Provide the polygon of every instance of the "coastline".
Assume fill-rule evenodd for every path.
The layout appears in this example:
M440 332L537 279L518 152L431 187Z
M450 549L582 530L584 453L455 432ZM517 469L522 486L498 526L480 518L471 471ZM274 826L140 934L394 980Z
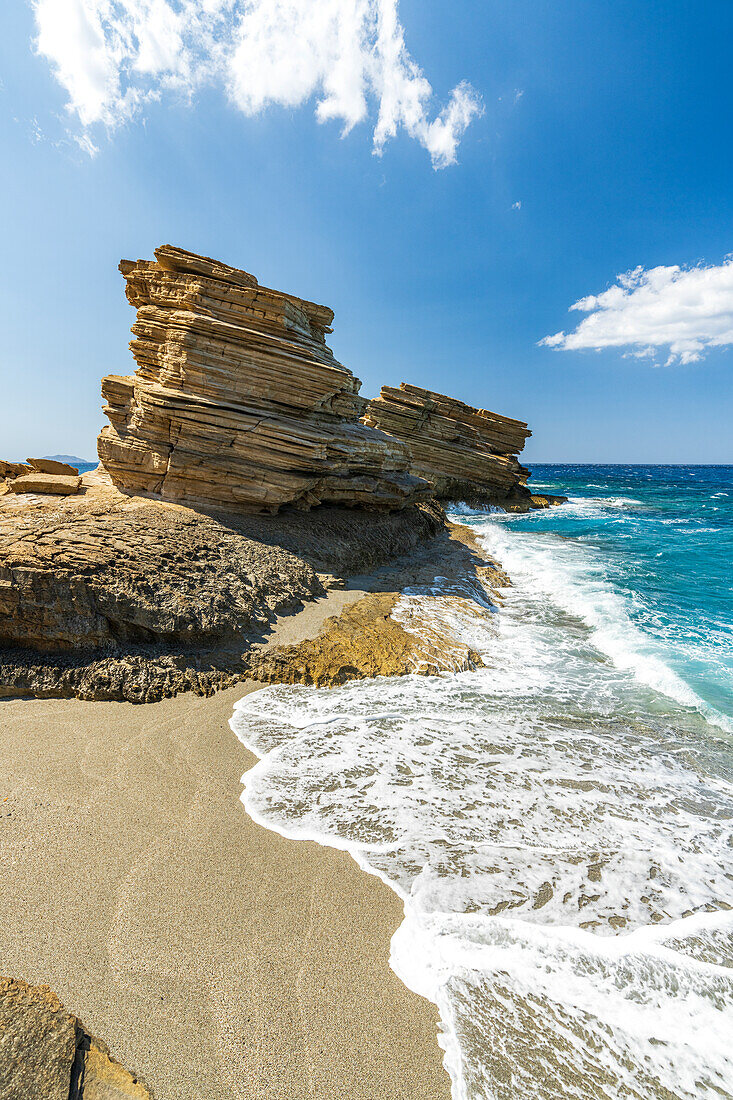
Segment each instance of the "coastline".
M2 701L4 903L0 920L3 973L51 985L66 1003L161 1100L269 1097L432 1098L449 1100L450 1084L436 1039L437 1009L404 987L389 968L389 940L403 918L399 901L380 881L362 872L347 854L312 843L289 841L253 823L240 805L240 776L256 761L228 728L234 701L263 685L246 680L205 699L188 693L146 705L66 699L15 699ZM289 645L317 633L325 619L363 596L368 587L337 590L278 623L272 641Z

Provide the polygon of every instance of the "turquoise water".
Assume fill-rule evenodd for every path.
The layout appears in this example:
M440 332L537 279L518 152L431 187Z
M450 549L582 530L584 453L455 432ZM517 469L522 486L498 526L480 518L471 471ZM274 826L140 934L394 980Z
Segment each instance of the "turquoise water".
M405 918L391 945L391 966L406 985L437 1003L453 1100L733 1100L733 737L731 561L733 478L732 468L536 466L532 485L569 495L567 505L526 516L471 511L457 501L452 513L506 569L513 582L499 593L436 578L431 586L406 593L394 613L417 636L438 629L470 645L483 658L483 669L349 683L334 690L279 685L245 697L236 707L231 728L261 759L244 778L243 805L254 819L275 832L348 850L364 870L381 878L403 901Z
M733 718L733 466L662 466L546 465L533 467L532 486L570 496L569 504L562 508L507 520L515 531L547 537L545 547L554 538L571 540L587 556L596 555L595 566L588 564L588 573L595 572L619 594L630 620L648 640L648 651L659 656L708 706L710 716L717 712L730 723Z

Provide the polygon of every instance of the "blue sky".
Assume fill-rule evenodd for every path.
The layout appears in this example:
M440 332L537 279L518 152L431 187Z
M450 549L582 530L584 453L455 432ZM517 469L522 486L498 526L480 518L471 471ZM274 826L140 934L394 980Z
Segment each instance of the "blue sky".
M105 102L103 122L92 119L93 94L84 84L85 105L68 111L69 88L53 74L57 61L32 49L38 29L33 7L16 1L0 9L0 141L2 381L0 455L11 459L62 451L92 458L101 423L100 376L133 370L127 345L132 317L117 268L120 258L150 257L159 243L173 243L245 267L267 284L328 304L336 311L332 349L362 380L365 395L407 380L528 421L534 433L524 454L530 461L733 462L733 288L727 254L733 250L733 144L731 140L733 5L727 0L688 2L637 0L483 0L463 3L400 1L398 12L407 50L433 87L434 99L411 128L403 125L373 154L380 93L367 94L367 114L343 137L344 116L320 122L315 113L324 88L281 91L276 81L288 80L248 43L245 90L234 96L218 76L141 79L124 71L122 84L139 98ZM446 148L425 126L449 104L456 86L469 107L454 134L456 163L435 168ZM80 55L68 11L85 0L40 0L39 27L61 17L69 65ZM614 288L611 295L570 313L572 304ZM252 0L262 18L282 0ZM635 280L619 286L617 276L639 268ZM155 0L121 0L140 9ZM369 0L390 9L395 0Z

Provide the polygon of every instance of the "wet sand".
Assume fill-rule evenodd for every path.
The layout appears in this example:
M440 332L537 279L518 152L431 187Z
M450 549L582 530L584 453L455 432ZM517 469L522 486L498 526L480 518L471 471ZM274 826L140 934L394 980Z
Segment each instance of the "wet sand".
M401 903L381 882L361 872L346 854L307 842L291 842L252 823L239 803L240 777L255 761L228 729L233 702L260 685L240 684L208 699L186 694L150 705L69 700L0 700L0 973L48 984L121 1061L151 1087L158 1100L347 1098L358 1100L450 1100L450 1086L436 1039L437 1013L434 1006L406 990L388 968L389 939L401 921ZM291 642L316 632L323 619L362 593L338 591L280 624L277 642Z

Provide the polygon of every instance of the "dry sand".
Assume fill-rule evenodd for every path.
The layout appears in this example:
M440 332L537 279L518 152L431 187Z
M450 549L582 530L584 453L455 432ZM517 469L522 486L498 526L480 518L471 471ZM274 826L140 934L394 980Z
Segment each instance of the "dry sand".
M401 920L401 903L381 882L361 872L346 854L309 843L288 841L250 822L239 801L241 775L254 761L227 727L234 701L257 685L240 684L207 700L188 694L144 706L71 700L0 700L0 973L50 984L63 1000L161 1100L346 1098L357 1100L449 1100L450 1088L436 1040L437 1014L434 1006L406 990L388 968L389 939ZM285 643L315 634L324 618L363 593L337 591L280 625L275 640Z

